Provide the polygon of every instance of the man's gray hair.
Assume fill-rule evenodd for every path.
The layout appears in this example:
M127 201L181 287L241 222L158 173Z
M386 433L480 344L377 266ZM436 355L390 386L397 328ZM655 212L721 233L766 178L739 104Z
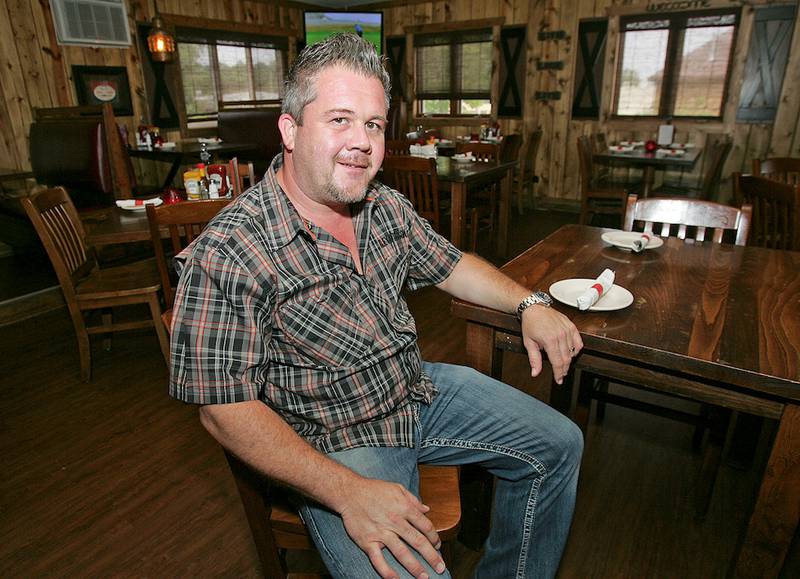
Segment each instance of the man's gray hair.
M378 55L374 46L362 38L352 33L337 33L325 40L305 47L300 53L287 75L282 106L282 112L290 115L301 125L304 107L316 98L316 82L319 75L326 68L340 66L361 75L378 79L384 88L387 111L390 103L391 80L384 66L385 58Z

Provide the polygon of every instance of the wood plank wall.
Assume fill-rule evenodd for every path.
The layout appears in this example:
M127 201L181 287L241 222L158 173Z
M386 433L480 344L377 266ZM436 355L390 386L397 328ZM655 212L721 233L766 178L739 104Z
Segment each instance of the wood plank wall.
M49 0L0 0L0 128L0 167L30 170L28 136L34 107L72 106L77 104L71 71L73 65L123 66L127 68L134 110L133 116L118 118L132 131L142 117L147 118L147 105L137 37L136 22L149 22L153 14L153 0L127 0L128 18L133 44L128 48L61 46L57 44ZM302 5L295 2L256 0L155 0L159 12L226 21L232 23L241 22L302 31ZM180 137L177 132L165 134L168 140Z
M639 0L412 0L373 5L385 13L384 35L403 35L405 26L503 17L506 25L527 25L527 73L523 119L500 120L503 132L526 132L541 126L545 133L536 166L543 179L536 194L558 200L578 199L578 166L574 148L577 135L605 132L610 142L627 138L649 138L654 134L657 123L646 121L617 121L608 117L612 75L605 74L603 113L600 121L571 120L570 112L578 22L582 19L606 16L607 10L626 5L646 5ZM49 0L0 0L0 95L0 166L29 170L28 135L32 107L68 106L76 104L71 69L73 64L127 66L135 115L121 119L132 129L146 112L143 79L137 45L125 49L60 46L56 43ZM753 8L745 6L738 36L729 102L723 122L676 122L676 140L704 144L708 134L732 134L735 145L722 173L728 177L732 171L747 170L752 158L770 156L800 156L800 14L798 18L776 123L736 124L735 115L746 52L749 45ZM302 4L261 0L157 0L160 12L302 30ZM128 0L129 22L134 39L136 34L135 23L150 20L154 6L151 0ZM568 39L556 41L537 41L539 30L566 30ZM536 60L564 60L565 70L535 71ZM562 91L561 101L534 101L535 91ZM471 132L471 127L455 126L443 130L449 136ZM618 34L612 20L608 46L613 48ZM608 70L613 70L614 50L607 50ZM690 179L701 173L705 165L701 162Z
M579 172L575 145L578 135L605 132L609 143L625 139L646 140L655 136L658 122L613 120L610 115L610 103L613 90L614 50L618 36L617 20L612 18L607 46L601 118L597 121L571 120L571 107L578 24L581 19L602 18L621 8L629 9L638 6L645 12L646 0L444 0L409 1L375 5L385 13L384 35L403 35L405 26L503 17L506 25L527 24L527 70L524 115L522 120L500 120L503 132L526 132L541 126L544 135L537 162L537 171L542 178L537 194L555 200L578 200ZM730 193L730 174L734 171L749 171L751 159L772 156L800 156L800 38L800 13L796 19L791 52L775 123L737 123L735 119L744 66L752 28L754 5L767 3L735 1L725 5L744 5L741 24L737 38L729 99L722 122L698 122L676 121L676 142L691 142L703 147L708 136L727 134L733 137L733 148L723 170L724 181L720 193L720 200L728 200ZM538 41L537 34L540 30L565 30L568 36L565 40ZM564 70L537 71L534 64L538 61L564 60ZM534 101L535 91L562 91L562 99L557 101ZM467 126L451 126L441 130L447 136L471 133L474 129ZM704 155L692 175L682 177L688 182L696 180L706 167Z

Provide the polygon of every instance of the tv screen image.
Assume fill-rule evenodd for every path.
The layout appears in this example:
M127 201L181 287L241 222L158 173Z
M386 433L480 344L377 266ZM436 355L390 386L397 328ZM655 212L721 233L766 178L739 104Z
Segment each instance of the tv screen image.
M338 32L353 32L366 39L376 47L377 52L381 55L382 37L382 12L340 12L328 11L326 12L305 12L304 17L306 45L311 45Z

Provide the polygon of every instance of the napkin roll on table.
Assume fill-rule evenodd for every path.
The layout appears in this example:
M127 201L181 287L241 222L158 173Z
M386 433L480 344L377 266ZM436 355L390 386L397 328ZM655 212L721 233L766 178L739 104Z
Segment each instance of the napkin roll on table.
M595 304L613 285L615 277L615 272L609 269L605 269L590 287L577 297L577 307L582 311L587 310Z
M148 199L131 199L117 200L116 203L117 206L124 209L129 209L142 206L149 204L155 205L159 205L164 201L159 197Z
M642 252L648 245L651 238L650 234L642 233L640 238L634 241L633 242L633 251L637 253Z

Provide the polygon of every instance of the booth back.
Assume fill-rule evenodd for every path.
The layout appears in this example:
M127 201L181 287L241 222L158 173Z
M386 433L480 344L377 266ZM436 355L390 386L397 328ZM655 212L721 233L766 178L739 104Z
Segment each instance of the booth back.
M254 143L258 145L258 152L257 157L250 159L239 156L240 161L252 161L256 163L258 175L262 175L267 166L272 159L281 149L281 137L278 128L279 108L249 108L220 110L218 114L218 135L223 142L238 143Z

